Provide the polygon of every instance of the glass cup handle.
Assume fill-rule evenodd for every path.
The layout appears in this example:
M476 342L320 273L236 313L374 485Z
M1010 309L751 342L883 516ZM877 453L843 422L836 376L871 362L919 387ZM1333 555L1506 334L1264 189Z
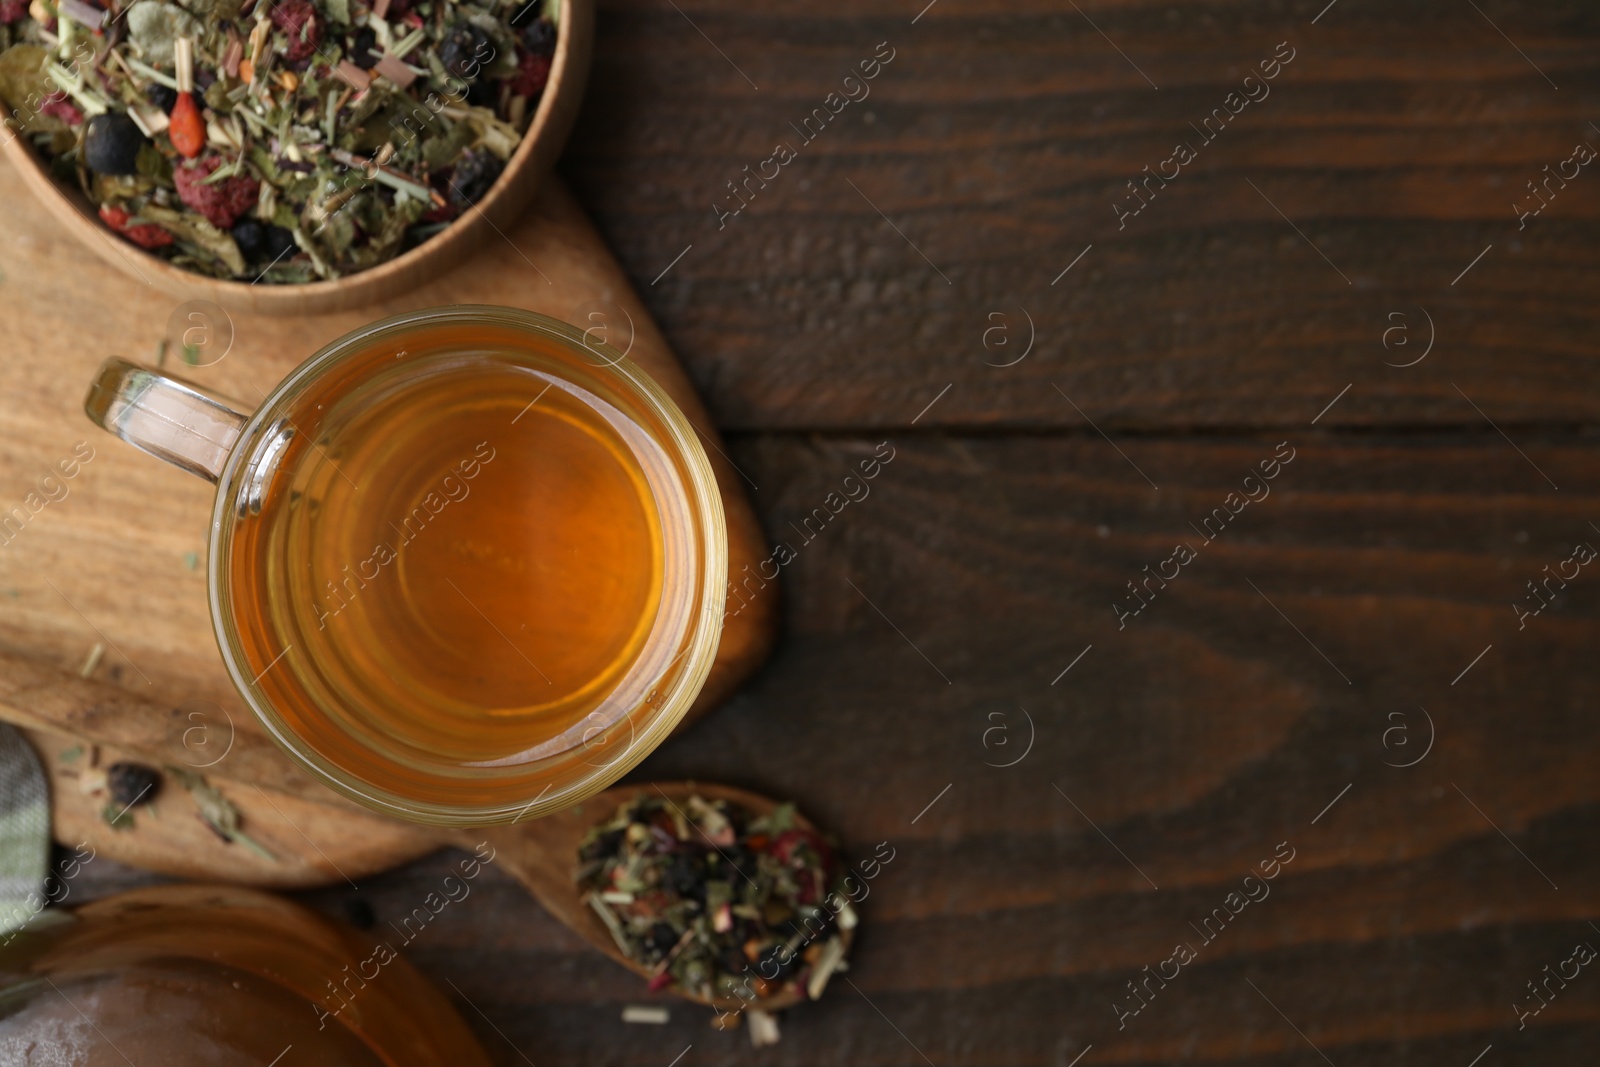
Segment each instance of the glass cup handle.
M103 362L85 398L85 413L97 425L147 453L215 483L248 417L177 379L115 356Z

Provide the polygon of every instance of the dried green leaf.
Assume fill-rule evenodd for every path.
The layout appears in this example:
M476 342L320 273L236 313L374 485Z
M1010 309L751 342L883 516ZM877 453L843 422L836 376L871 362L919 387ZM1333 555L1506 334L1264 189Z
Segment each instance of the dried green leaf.
M102 809L101 818L111 829L119 831L130 830L134 828L134 818L129 807L123 807L109 801Z
M241 844L266 860L276 862L276 857L240 829L241 817L236 807L201 775L187 769L169 766L166 771L187 789L194 800L201 817L214 832L227 839Z
M183 6L196 15L213 23L236 20L243 5L241 0L183 0Z
M232 108L233 102L229 98L229 93L227 83L219 79L206 88L203 97L205 105L220 113L228 113Z
M165 0L137 0L127 10L124 17L128 25L129 34L141 50L145 62L159 66L171 66L174 62L174 42L179 37L199 37L205 26L185 9Z
M435 136L424 143L422 150L422 158L429 170L440 170L453 166L467 149L475 145L478 136L470 125L464 123L456 123L444 136Z
M30 44L18 44L0 54L0 96L11 109L22 113L19 117L25 122L36 109L38 103L54 89L44 71L50 56L45 48Z
M190 212L181 212L151 204L140 209L139 216L145 220L158 223L179 238L207 252L217 260L233 275L243 274L246 269L244 258L231 235L219 229L197 214Z
M165 185L171 183L172 166L169 160L150 143L140 147L135 164L137 173L157 183Z

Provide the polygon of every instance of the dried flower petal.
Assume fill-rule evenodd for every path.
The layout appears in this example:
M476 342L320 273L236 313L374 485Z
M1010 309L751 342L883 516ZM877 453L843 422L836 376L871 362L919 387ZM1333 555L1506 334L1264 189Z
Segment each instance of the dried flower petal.
M290 62L296 62L309 56L316 51L321 39L321 27L316 18L315 6L307 0L280 0L271 7L270 16L272 23L285 33L288 40L285 56Z

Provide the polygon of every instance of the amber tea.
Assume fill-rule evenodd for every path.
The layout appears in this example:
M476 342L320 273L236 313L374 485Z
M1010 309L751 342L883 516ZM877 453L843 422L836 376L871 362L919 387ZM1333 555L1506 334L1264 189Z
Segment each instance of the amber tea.
M616 406L562 378L560 368L533 366L516 351L497 351L446 338L441 354L400 353L353 390L325 378L296 399L284 426L316 425L316 440L290 438L256 513L237 525L231 561L236 583L263 587L235 622L248 647L255 636L263 663L287 648L285 673L296 672L309 693L276 703L290 730L317 739L323 757L342 766L360 765L373 746L429 753L467 768L515 760L583 724L638 659L660 605L663 563L662 520L644 469L663 463L651 441ZM362 775L380 787L408 790L404 767L394 767L384 781L375 767ZM348 711L343 722L326 722L329 704Z
M615 780L663 738L694 698L716 652L725 582L726 541L717 486L691 426L654 383L613 351L553 319L499 308L451 308L404 315L346 337L302 365L249 420L183 385L123 361L109 360L89 398L90 415L135 445L219 482L209 561L213 620L225 660L242 694L279 742L332 786L383 810L420 820L463 824L505 821L567 805Z

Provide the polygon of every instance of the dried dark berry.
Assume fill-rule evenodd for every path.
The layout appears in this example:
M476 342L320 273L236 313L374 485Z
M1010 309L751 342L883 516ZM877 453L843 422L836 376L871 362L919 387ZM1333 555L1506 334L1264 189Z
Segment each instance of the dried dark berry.
M241 219L232 227L231 234L241 253L248 263L259 260L265 241L265 225L255 219Z
M498 104L500 94L498 82L487 79L480 79L468 85L465 95L465 100L469 105L496 109Z
M737 844L725 846L707 856L710 877L735 882L740 882L756 873L758 868L755 856L747 847Z
M650 929L648 936L650 947L654 950L657 957L665 956L676 944L680 936L668 922L657 922Z
M590 862L611 856L616 853L624 835L624 831L619 829L606 831L596 835L594 839L585 843L580 850L580 859Z
M123 113L108 112L89 119L84 145L85 161L91 170L104 175L130 175L136 173L136 163L139 149L149 142L133 120Z
M482 66L490 60L492 49L488 36L483 30L467 20L456 20L446 31L438 47L437 56L448 73L469 83L475 80L482 72Z
M360 897L352 897L345 900L344 905L345 915L350 924L360 930L370 930L375 925L376 917L373 909L367 901Z
M291 230L251 218L242 218L235 223L231 230L231 235L247 263L271 265L287 255L296 247Z
M145 91L146 99L166 113L170 113L177 100L177 92L173 89L152 81Z
M704 900L706 892L704 881L705 875L701 865L696 858L682 852L672 854L663 874L663 887L680 898Z
M159 793L161 778L158 771L140 764L129 762L120 762L111 765L107 770L107 786L112 802L124 808L147 803Z
M524 28L532 21L540 18L541 0L524 0L507 22L512 28Z
M371 70L378 62L376 34L370 27L361 27L355 34L350 44L349 57L355 65L365 70Z
M294 253L297 245L290 229L267 223L264 227L265 233L260 260L269 264L278 262Z
M553 57L558 37L558 32L555 26L547 19L541 17L523 28L521 36L524 46L529 53L547 58Z
M816 940L825 941L830 932L835 928L837 920L835 915L826 907L813 909L809 914L803 908L801 922L806 933L812 936Z
M797 956L789 953L784 945L773 945L761 954L755 968L761 976L770 980L786 978L793 971L799 961Z
M457 163L450 177L450 199L459 205L474 204L487 195L504 169L504 162L488 150L473 150L465 153Z

